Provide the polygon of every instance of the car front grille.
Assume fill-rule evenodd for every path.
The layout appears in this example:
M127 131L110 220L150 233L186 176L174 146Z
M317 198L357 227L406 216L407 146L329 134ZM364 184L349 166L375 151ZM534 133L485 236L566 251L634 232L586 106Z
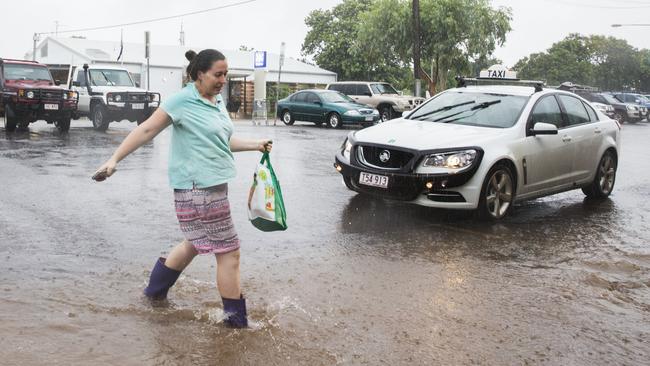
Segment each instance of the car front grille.
M128 101L131 102L143 102L147 101L148 98L146 93L128 93Z
M373 114L373 110L371 109L360 109L359 112L360 114L365 115L369 115Z
M39 95L34 97L39 98L45 100L55 100L57 101L62 99L63 97L63 91L61 90L49 90L41 89L35 94Z
M387 170L398 170L402 169L409 164L414 155L415 154L408 152L395 149L373 146L365 146L361 145L357 147L357 160L362 164L372 168Z

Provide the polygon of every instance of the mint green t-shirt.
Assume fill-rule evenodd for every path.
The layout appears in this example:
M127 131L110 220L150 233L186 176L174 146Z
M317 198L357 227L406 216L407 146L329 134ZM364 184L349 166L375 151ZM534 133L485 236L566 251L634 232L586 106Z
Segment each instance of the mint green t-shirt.
M189 83L186 87L163 102L160 107L170 116L173 126L168 171L170 187L179 189L205 188L225 183L236 176L235 161L229 145L234 126L227 112L221 95L217 95L217 104L212 103L200 95L194 83Z

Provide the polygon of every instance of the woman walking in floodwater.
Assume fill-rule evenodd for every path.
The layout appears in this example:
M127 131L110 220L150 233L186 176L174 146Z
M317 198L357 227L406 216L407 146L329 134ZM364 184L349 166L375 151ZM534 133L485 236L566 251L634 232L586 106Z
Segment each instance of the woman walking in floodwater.
M228 65L224 55L217 50L207 49L197 54L189 50L185 55L190 62L186 70L191 82L179 92L167 99L150 117L127 136L108 161L99 168L93 177L96 181L102 181L115 173L117 164L128 155L149 141L171 124L173 128L172 132L168 172L170 185L174 190L176 213L185 240L172 249L167 258L159 258L152 270L149 283L144 292L150 299L165 299L168 291L182 272L197 254L214 254L217 261L217 286L223 301L226 324L232 327L247 327L246 303L240 289L239 252L240 243L232 221L227 194L227 182L235 176L235 166L232 152L247 151L271 151L272 145L271 140L246 140L232 137L233 126L220 94L226 80Z

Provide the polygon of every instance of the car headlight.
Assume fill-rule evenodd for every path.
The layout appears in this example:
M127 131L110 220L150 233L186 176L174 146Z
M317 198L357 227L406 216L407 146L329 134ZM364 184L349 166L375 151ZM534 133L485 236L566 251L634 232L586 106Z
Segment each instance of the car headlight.
M346 112L345 111L344 115L353 116L359 116L361 115L359 111L357 110L350 110Z
M476 159L477 155L477 151L473 149L468 150L448 152L444 152L428 155L424 160L422 164L423 167L430 167L448 169L456 171L465 169L472 165Z
M68 99L68 95L67 93L63 93L62 98L63 100L67 100Z
M350 158L350 155L352 147L352 143L350 142L348 138L346 138L342 146L341 145L342 150L342 154L344 158L346 158L349 162Z
M378 116L379 115L379 111L377 109L373 109L373 115L374 115Z
M627 107L627 110L632 111L636 111L639 109L636 106L630 105L625 106Z
M121 102L122 100L122 95L118 94L114 96L114 100L117 102Z
M35 95L33 91L28 91L26 94L27 98L32 99L33 99Z
M149 94L149 100L150 102L154 102L158 101L157 98L158 100L158 95L156 94Z

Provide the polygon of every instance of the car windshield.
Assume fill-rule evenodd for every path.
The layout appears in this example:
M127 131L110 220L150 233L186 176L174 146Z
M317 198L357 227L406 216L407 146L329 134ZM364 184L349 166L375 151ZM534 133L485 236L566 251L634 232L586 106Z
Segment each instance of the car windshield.
M373 84L369 84L374 94L398 94L398 93L390 84L386 83L377 83Z
M514 125L529 97L487 93L465 92L452 91L443 93L433 99L415 112L407 119L444 123L449 123L496 128L506 128Z
M325 92L318 95L326 102L331 103L351 103L355 102L352 98L339 92L333 92L335 91L331 92Z
M613 97L613 96L606 94L601 94L604 99L605 100L607 104L620 104L621 102Z
M90 77L93 86L133 86L133 82L130 77L127 71L123 70L99 69L90 70Z
M36 66L21 64L12 64L4 63L4 78L7 80L32 80L37 81L39 80L53 82L51 75L49 71L46 67L40 66Z

